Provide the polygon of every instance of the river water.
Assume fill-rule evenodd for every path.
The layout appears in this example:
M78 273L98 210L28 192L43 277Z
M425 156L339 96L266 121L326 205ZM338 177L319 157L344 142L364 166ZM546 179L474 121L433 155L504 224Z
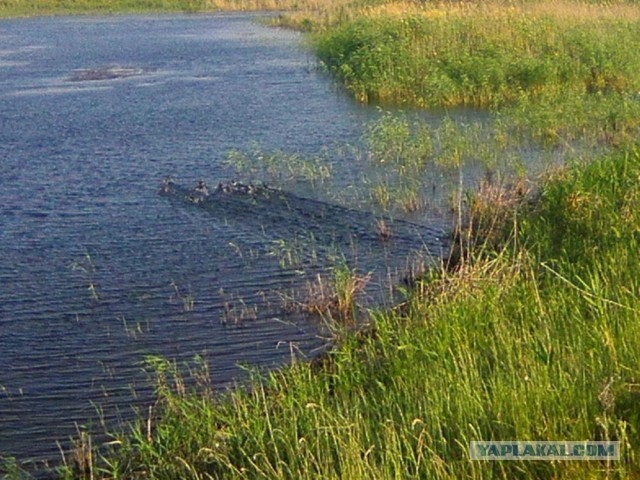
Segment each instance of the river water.
M354 143L362 133L363 124L379 114L376 109L358 106L317 70L298 33L265 27L246 15L185 16L173 15L17 19L0 21L0 348L0 455L40 461L59 457L56 441L64 442L82 426L98 422L100 410L107 420L132 417L131 406L142 403L149 392L142 366L146 355L159 355L182 362L200 354L207 361L214 383L224 385L240 373L239 364L268 367L288 362L293 351L311 354L324 344L317 322L300 320L259 308L261 293L299 284L299 269L285 268L272 247L286 245L245 218L223 218L158 195L161 179L170 174L186 185L194 185L200 177L216 183L233 175L223 164L228 151L258 142L266 147L313 154L336 139Z

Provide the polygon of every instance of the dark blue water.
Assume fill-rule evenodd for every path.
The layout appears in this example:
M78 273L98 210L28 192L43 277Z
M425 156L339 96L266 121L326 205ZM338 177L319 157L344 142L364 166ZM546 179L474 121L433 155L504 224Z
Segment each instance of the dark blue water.
M353 103L316 70L297 33L263 27L247 16L222 15L218 16L172 16L52 18L0 20L0 354L0 456L41 459L57 458L56 440L65 441L80 426L95 420L97 407L108 417L131 417L132 389L145 389L142 363L146 354L159 355L182 361L201 353L208 361L214 382L221 385L238 375L238 363L268 366L288 361L292 350L308 352L321 345L314 322L299 322L241 307L253 305L262 290L296 281L297 272L280 269L276 258L264 256L265 246L259 235L237 234L237 226L157 196L160 179L169 174L189 185L202 177L212 180L230 177L223 164L228 151L257 141L266 147L313 153L336 139L348 142L360 137L362 124L378 113Z

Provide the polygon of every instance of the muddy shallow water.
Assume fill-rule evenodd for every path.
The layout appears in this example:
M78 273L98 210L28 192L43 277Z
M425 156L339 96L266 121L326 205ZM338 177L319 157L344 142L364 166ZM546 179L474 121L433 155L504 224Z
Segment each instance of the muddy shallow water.
M396 224L397 238L382 243L372 231L358 231L358 226L370 227L376 216L316 202L295 197L298 210L285 209L281 204L235 198L224 210L208 209L157 194L162 178L171 174L190 187L201 177L213 182L233 177L223 162L229 150L258 142L266 147L312 154L334 141L357 142L364 123L379 115L378 110L356 105L316 70L297 33L260 26L250 15L178 16L174 15L21 19L0 21L0 351L4 355L0 376L0 455L42 460L59 458L57 442L77 433L77 425L97 425L99 409L107 420L132 417L131 406L147 402L150 392L142 366L146 355L162 355L182 362L200 354L207 360L215 383L222 386L242 372L238 365L273 366L287 362L293 350L309 354L326 343L319 335L318 323L287 313L277 301L343 257L363 272L376 271L367 296L379 303L386 280L399 278L410 266L404 254L411 252L423 257L442 246L444 225ZM322 221L309 215L325 208Z

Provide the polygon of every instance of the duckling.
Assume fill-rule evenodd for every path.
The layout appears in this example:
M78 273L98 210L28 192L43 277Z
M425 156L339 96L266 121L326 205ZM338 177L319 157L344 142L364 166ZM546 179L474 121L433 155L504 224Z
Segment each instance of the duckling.
M170 176L166 177L163 181L163 183L160 189L160 193L167 193L171 192L172 189L174 184L175 184L174 179Z
M200 180L194 191L202 195L207 196L209 195L209 190L206 184L203 180Z

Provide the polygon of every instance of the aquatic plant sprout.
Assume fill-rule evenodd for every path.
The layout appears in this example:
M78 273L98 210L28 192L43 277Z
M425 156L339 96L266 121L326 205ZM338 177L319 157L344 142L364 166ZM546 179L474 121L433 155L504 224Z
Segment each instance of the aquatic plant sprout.
M279 185L304 195L415 220L435 215L444 216L452 210L460 221L465 197L483 182L494 180L506 181L535 177L565 162L577 159L584 161L595 156L601 149L586 140L575 141L562 148L539 142L531 137L519 135L501 115L480 120L461 119L444 113L440 118L426 118L400 111L381 111L379 118L364 125L361 141L354 145L336 145L326 148L318 155L269 151L255 143L245 151L235 150L229 153L227 162L239 178ZM351 172L354 164L358 165L356 177Z

